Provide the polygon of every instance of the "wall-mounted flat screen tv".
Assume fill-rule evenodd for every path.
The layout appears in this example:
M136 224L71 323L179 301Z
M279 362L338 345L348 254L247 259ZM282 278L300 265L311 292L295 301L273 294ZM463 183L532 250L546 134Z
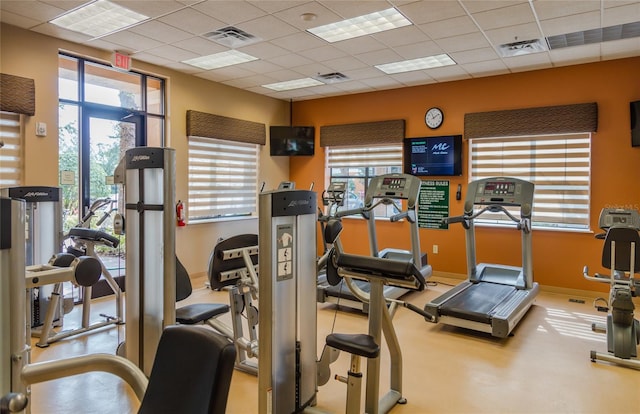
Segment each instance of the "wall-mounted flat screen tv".
M410 138L403 140L403 155L404 173L420 176L458 176L462 174L462 135L450 135L442 136Z
M314 146L315 128L312 126L270 126L270 155L275 156L291 156L314 155Z

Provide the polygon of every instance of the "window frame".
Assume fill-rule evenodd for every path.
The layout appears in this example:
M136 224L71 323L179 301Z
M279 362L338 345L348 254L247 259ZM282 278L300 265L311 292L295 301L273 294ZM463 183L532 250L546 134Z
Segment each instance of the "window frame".
M590 232L591 210L590 200L591 190L591 175L592 133L588 132L572 133L473 138L468 140L469 182L482 178L494 176L508 176L533 182L535 187L532 217L532 228L538 230L577 232ZM516 225L501 214L488 214L476 219L477 225L502 227ZM492 174L479 172L478 155L480 146L485 146L485 152L492 151L495 157L487 156L484 162L494 164L493 171L501 169L507 174ZM512 207L507 210L519 216L519 209ZM535 219L541 215L548 217L546 221ZM541 151L532 151L536 147L546 147ZM519 144L524 149L519 151L514 150ZM567 200L571 200L571 204L563 208ZM496 147L492 150L489 148L493 143ZM526 150L530 155L525 159ZM523 167L528 164L528 168Z

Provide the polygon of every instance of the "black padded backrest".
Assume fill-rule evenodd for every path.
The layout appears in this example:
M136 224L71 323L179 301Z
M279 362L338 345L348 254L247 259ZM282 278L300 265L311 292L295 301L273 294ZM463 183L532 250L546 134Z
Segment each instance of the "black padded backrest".
M342 221L335 219L330 219L327 223L324 230L324 238L327 243L333 243L339 236L342 230Z
M166 328L161 337L150 376L148 386L140 406L138 414L173 414L178 413L201 414L219 414L225 412L236 353L235 348L231 342L221 335L206 326L173 325Z
M208 275L211 289L219 289L226 286L237 284L237 279L231 279L225 281L221 280L220 273L230 270L242 268L246 267L243 257L223 260L223 251L230 250L258 245L258 234L243 234L228 238L217 243L210 257L209 262ZM258 255L253 255L251 258L254 265L258 264Z
M176 301L180 301L186 298L191 295L192 291L192 285L188 273L186 269L182 264L176 256Z
M612 227L608 229L605 239L602 256L602 266L609 269L612 269L612 242L615 241L615 269L611 270L626 271L630 271L632 243L635 243L635 249L634 272L640 272L640 236L637 230L626 227Z

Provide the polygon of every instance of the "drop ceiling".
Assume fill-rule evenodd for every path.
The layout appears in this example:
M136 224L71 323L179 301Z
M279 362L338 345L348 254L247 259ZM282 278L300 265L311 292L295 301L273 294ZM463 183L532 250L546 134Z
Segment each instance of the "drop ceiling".
M60 28L48 22L88 2L75 0L1 0L0 5L0 21L39 33L104 50L131 54L133 61L143 61L242 89L284 100L303 100L504 74L636 56L640 56L640 38L636 32L640 19L640 1L606 0L537 0L521 1L481 0L281 1L115 0L111 1L150 18L120 31L96 38ZM408 26L330 44L308 32L310 28L390 8L395 6L412 24ZM455 65L388 75L374 66L383 64L446 53L455 61ZM227 51L230 47L258 58L252 62L211 70L202 70L181 62L197 57ZM504 57L500 52L500 45L530 41L539 38L545 47L535 53ZM321 79L326 77L322 85L279 92L267 89L263 85L309 77ZM224 45L215 41L213 33L230 26L244 37L250 36L250 41ZM562 39L565 46L549 50L546 38ZM595 41L569 42L563 39L592 39L594 31L603 35ZM616 38L605 35L612 31L632 34Z

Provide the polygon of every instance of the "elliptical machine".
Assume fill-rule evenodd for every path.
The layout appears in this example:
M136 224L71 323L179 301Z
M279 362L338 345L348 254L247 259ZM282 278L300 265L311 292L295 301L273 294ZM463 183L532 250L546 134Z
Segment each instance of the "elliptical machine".
M605 240L602 255L602 266L610 270L610 275L595 273L592 277L588 273L588 266L583 267L583 275L588 280L610 284L609 301L603 306L597 306L598 309L608 312L606 325L592 323L592 331L607 333L607 353L602 353L592 350L590 356L592 361L601 360L621 365L629 368L640 369L640 362L637 358L637 347L640 342L640 321L634 318L634 305L632 299L640 288L640 280L634 278L634 274L640 271L640 215L637 210L615 209L606 208L601 211L599 219L599 227L606 232L597 234L596 238Z

